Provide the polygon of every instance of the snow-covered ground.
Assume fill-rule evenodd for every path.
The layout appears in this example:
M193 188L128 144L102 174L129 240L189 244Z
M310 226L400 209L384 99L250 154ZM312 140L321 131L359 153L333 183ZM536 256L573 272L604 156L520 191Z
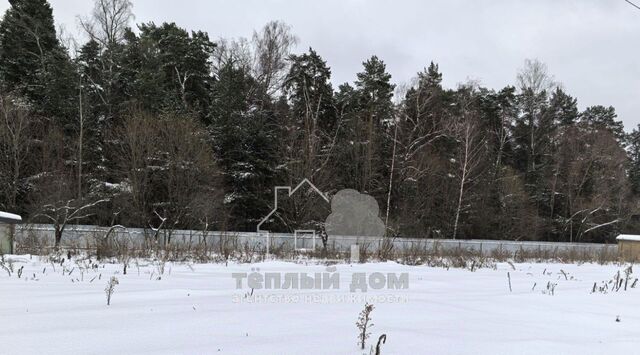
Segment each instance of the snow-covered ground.
M249 291L246 278L242 280L243 289L237 290L233 273L250 273L258 267L261 274L327 273L326 265L289 263L276 261L255 264L165 264L163 275L158 280L162 267L156 262L131 262L126 276L122 274L122 264L106 264L92 269L88 263L67 262L62 266L27 256L11 256L4 259L13 261L11 277L0 267L0 354L369 354L369 348L383 333L388 335L381 354L640 354L640 286L624 291L592 294L593 284L609 280L626 266L585 264L498 264L496 269L485 268L475 271L400 265L392 262L334 266L340 278L339 288L326 290L274 289ZM409 274L408 288L350 293L352 273ZM367 297L374 302L372 335L364 352L357 347L355 323ZM106 305L105 286L112 275L119 279L110 307ZM548 283L557 284L552 295L547 289ZM512 280L510 293L507 272Z

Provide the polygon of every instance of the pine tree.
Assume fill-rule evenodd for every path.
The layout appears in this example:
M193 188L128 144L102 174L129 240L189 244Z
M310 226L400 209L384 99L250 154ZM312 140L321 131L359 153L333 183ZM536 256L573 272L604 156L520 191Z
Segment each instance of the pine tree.
M578 120L579 114L577 106L577 100L564 92L561 88L557 87L553 92L551 96L548 109L547 114L552 115L557 125L564 126L569 126L574 124Z
M389 173L390 151L391 141L388 129L391 123L393 115L393 105L391 101L395 85L390 83L391 75L387 73L385 64L375 56L363 63L364 71L358 74L355 84L358 101L357 106L357 116L353 130L355 135L353 144L358 148L357 157L359 161L359 186L361 191L381 196L387 187L385 183Z
M37 110L50 116L61 118L69 117L69 100L73 96L74 71L66 51L57 39L51 7L46 0L11 0L10 5L0 26L0 80L7 91L16 91L28 98Z
M453 150L455 141L449 133L451 123L446 108L455 104L452 93L442 87L442 75L439 71L438 65L432 62L428 68L418 73L414 86L408 89L398 110L398 150L397 154L398 160L396 182L393 187L391 208L400 219L397 223L411 226L406 233L414 233L430 237L433 229L440 235L445 232L450 223L450 209L456 196L453 192L451 174L452 170L451 159L454 159Z
M308 53L291 56L291 67L284 83L284 88L291 106L290 121L287 125L289 130L289 143L292 149L288 158L290 179L294 181L301 181L306 178L318 181L316 175L321 174L324 164L332 150L333 138L336 128L336 114L332 86L330 82L331 72L326 63L311 47Z
M515 87L509 86L497 92L492 90L480 89L478 95L478 105L485 132L488 147L486 155L488 170L478 185L482 186L479 192L479 198L482 204L482 209L477 212L476 219L470 222L477 227L477 233L482 235L493 234L500 238L508 238L514 234L521 236L518 231L519 221L514 212L513 206L514 192L508 189L513 185L507 184L512 180L518 180L519 176L515 175L511 167L513 163L513 125L518 113L518 109L515 91Z
M125 34L124 63L127 69L123 79L127 81L126 90L134 101L139 103L147 110L157 112L195 113L204 121L208 120L208 113L211 100L210 96L213 79L211 75L211 62L212 52L215 46L209 39L207 34L201 31L189 33L174 23L164 23L160 26L150 23L139 25L140 33L139 37L130 32Z
M244 68L234 66L233 63L229 63L218 71L218 78L213 88L213 108L211 129L213 133L215 150L219 159L219 164L222 170L225 189L225 206L230 215L230 227L246 230L252 230L258 222L268 211L268 204L264 201L269 201L277 172L279 135L274 113L261 102L259 106L251 96L255 81Z
M588 107L580 114L580 122L595 131L602 130L607 130L611 132L620 143L624 143L625 137L624 129L622 121L616 120L617 116L615 110L612 106L606 107L599 105Z

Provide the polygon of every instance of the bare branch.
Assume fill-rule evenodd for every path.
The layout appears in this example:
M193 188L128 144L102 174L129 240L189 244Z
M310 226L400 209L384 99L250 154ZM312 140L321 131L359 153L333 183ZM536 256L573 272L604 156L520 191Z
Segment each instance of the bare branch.
M625 2L626 2L637 9L640 10L640 6L637 5L629 0L625 0Z

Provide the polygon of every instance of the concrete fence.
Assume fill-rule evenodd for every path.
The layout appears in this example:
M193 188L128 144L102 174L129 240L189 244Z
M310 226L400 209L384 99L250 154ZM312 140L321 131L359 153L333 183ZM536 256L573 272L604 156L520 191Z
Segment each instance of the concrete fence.
M546 254L575 253L594 256L617 253L617 244L573 243L493 240L465 240L406 238L382 238L347 236L328 236L328 247L338 251L349 251L350 246L356 244L363 248L373 251L383 247L392 247L396 250L407 251L412 249L450 251L458 251L463 250L483 255L495 255L495 253L507 253L512 254L520 252L542 255ZM194 247L202 245L214 246L224 242L230 242L238 246L246 246L265 249L268 241L271 250L281 247L292 249L311 249L314 243L317 249L323 245L318 236L314 237L309 234L266 233L205 231L197 230L162 230L157 233L153 229L135 228L118 228L113 230L109 237L110 242L134 248L144 248L149 243L187 247ZM110 228L85 225L73 225L66 228L61 242L62 246L83 249L95 249ZM16 245L37 245L41 247L54 247L54 229L52 225L42 224L28 224L16 226L15 241Z

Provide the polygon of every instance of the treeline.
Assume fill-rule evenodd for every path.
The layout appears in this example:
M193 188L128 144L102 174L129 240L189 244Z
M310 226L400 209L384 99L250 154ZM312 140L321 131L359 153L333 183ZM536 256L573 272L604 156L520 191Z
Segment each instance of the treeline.
M398 88L377 55L366 60L352 82L333 88L330 67L313 48L302 54L291 54L298 40L282 22L270 22L250 39L214 40L202 31L189 32L173 23L138 23L136 32L131 29L132 6L129 0L96 0L94 13L79 19L87 39L81 43L56 32L50 6L46 0L12 0L0 24L0 209L20 213L34 222L53 223L61 233L68 223L118 224L159 229L254 230L258 221L271 210L275 185L295 185L306 177L329 195L347 187L375 196L390 234L436 238L483 238L564 241L610 241L618 232L640 231L636 217L640 190L640 131L626 135L613 107L593 106L580 111L575 100L556 83L540 61L526 61L514 84L496 91L471 82L454 89L444 88L438 65L431 62L411 83ZM276 218L282 229L292 229L304 224L321 228L321 220L314 217L313 206L292 204L292 210Z

